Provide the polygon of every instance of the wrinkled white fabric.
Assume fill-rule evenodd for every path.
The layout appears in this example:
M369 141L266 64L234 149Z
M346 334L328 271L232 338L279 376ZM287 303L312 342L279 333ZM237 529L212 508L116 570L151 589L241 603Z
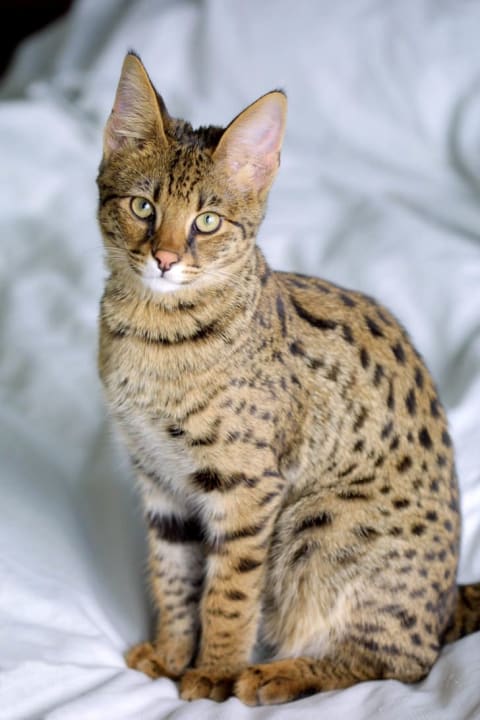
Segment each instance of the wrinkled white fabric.
M262 0L135 0L79 0L66 18L23 45L0 91L0 336L0 720L160 720L164 718L276 718L288 720L330 717L363 720L472 720L480 717L480 635L473 635L446 648L427 680L411 688L395 682L370 683L272 708L247 709L239 701L183 703L171 680L154 681L126 668L121 655L130 644L148 637L149 616L143 577L144 551L141 515L124 455L112 436L96 372L96 322L104 274L100 236L96 223L96 174L101 152L101 131L112 104L123 56L130 47L138 50L172 114L190 119L194 125L227 122L258 95L279 86L289 95L289 118L281 170L273 190L259 242L274 267L312 273L375 295L392 309L408 329L432 371L448 410L458 461L464 522L460 580L480 580L480 42L480 4L466 0L335 0Z

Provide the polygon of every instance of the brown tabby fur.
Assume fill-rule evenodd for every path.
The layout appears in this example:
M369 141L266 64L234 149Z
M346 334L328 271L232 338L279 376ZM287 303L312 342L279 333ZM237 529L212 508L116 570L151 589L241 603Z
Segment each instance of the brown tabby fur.
M114 108L106 128L104 154L98 180L100 199L99 217L110 272L101 305L99 367L109 405L129 449L144 504L149 535L151 587L160 618L155 641L134 647L127 655L127 664L152 676L179 678L182 697L223 699L232 693L249 705L278 703L319 691L344 688L360 681L387 678L413 683L428 674L443 644L479 628L480 586L456 587L459 541L458 490L446 417L427 369L394 316L370 298L311 277L271 271L254 241L277 167L287 104L282 92L268 93L237 117L226 130L205 127L195 131L187 123L171 118L136 55L127 55ZM167 250L178 255L181 281L164 293L145 282L154 253ZM205 208L223 217L219 230L208 235L196 232L192 222ZM250 666L252 649L259 634L275 652L275 661ZM138 219L130 208L131 197L145 197L156 210L152 220Z

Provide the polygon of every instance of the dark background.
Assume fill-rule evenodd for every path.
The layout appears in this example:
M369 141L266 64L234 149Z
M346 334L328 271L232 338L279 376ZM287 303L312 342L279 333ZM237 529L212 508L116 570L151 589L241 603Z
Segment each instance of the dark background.
M13 53L18 44L26 37L47 25L67 12L73 3L73 0L1 0L0 5L2 20L2 28L0 32L0 78L3 76L12 58Z

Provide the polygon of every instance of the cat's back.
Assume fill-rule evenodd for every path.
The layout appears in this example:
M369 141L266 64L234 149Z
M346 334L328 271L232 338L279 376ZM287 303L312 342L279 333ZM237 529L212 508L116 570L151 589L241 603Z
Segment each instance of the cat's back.
M295 361L297 370L311 407L323 408L322 427L330 429L328 444L338 452L331 454L331 463L344 470L354 465L368 469L377 477L382 466L385 472L388 466L415 495L424 494L451 498L455 472L451 440L448 431L446 415L439 399L434 382L425 364L403 327L387 309L367 295L339 287L324 280L292 273L275 273L276 281L282 300L282 313L287 334L288 358ZM324 448L327 437L324 428L321 440Z
M366 384L375 390L382 386L388 390L385 399L386 409L394 413L396 417L407 415L412 422L424 417L445 422L445 415L440 403L435 386L429 371L406 331L391 312L373 298L360 292L340 287L323 279L295 273L276 272L275 277L285 306L284 313L291 341L289 350L301 358L308 352L317 353L317 367L334 362L337 370L333 373L338 379L342 369L353 374L352 381L360 387Z

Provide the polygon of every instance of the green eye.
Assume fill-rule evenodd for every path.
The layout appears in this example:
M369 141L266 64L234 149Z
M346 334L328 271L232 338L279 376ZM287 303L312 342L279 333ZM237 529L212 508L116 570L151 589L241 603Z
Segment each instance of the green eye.
M153 206L146 198L140 197L134 197L131 201L130 206L132 211L134 215L141 219L147 219L154 215L154 210Z
M195 229L201 233L211 233L215 231L220 227L221 223L221 217L217 213L211 212L205 212L199 215L198 215L194 222Z

